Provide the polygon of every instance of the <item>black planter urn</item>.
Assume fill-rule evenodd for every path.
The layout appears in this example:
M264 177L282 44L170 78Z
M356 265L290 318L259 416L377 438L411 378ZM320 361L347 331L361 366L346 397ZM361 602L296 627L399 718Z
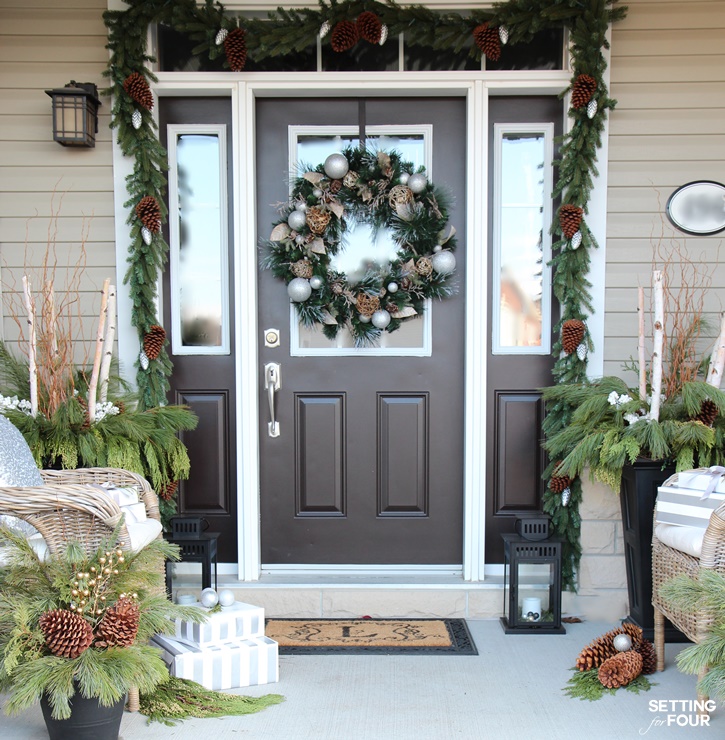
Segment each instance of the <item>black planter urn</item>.
M662 461L639 460L633 464L623 467L620 495L629 603L630 614L626 620L642 627L645 639L653 640L654 635L654 610L652 604L652 553L653 519L658 487L675 472L674 466L663 466ZM679 641L680 632L669 626L665 637L670 641Z
M45 694L41 697L40 704L50 740L118 740L120 725L124 709L126 698L124 697L111 706L102 706L96 697L86 698L77 692L71 700L71 716L67 719L53 719L51 715L52 709Z

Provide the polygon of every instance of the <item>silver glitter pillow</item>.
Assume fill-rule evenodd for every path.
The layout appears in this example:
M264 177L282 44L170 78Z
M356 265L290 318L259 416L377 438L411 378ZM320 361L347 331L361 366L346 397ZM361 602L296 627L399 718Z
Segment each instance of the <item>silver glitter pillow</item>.
M31 486L43 486L43 480L33 458L31 451L21 432L2 414L0 414L0 486L14 487Z

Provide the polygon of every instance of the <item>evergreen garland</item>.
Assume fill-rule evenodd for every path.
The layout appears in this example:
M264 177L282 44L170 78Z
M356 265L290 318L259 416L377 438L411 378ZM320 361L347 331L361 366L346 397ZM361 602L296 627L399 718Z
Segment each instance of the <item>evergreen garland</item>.
M132 320L139 333L139 344L156 320L156 282L166 259L167 246L160 233L152 235L149 245L144 242L141 226L133 210L143 196L152 196L162 205L165 185L166 153L160 144L149 111L141 110L141 128L133 128L134 103L122 86L127 77L135 72L153 81L145 48L147 28L151 22L162 22L190 35L196 43L194 52L215 60L225 54L222 31L245 30L246 53L256 62L313 48L321 35L323 44L330 44L330 34L322 33L341 21L354 21L364 12L373 12L391 35L403 33L408 45L464 52L479 60L482 52L476 43L470 43L475 29L482 24L506 29L509 44L526 43L538 32L552 27L569 29L573 71L570 90L574 89L579 75L588 75L595 83L588 105L569 109L574 124L561 141L555 197L587 212L606 113L615 106L602 79L606 65L602 50L609 46L605 35L609 24L625 17L626 7L612 7L616 0L511 0L465 14L450 12L441 13L422 7L356 0L320 0L319 8L279 9L264 19L227 16L222 4L209 0L198 6L194 0L128 0L127 11L107 11L103 17L109 30L110 61L106 72L114 98L111 121L124 154L134 158L134 172L127 178L129 219L131 225L130 264L126 277L134 306ZM590 267L589 250L598 246L584 219L575 242L565 239L557 218L552 225L554 259L553 289L561 307L561 321L586 318L593 311L587 276ZM554 532L564 538L563 585L572 590L581 551L579 510L581 487L578 477L571 485L571 497L564 506L561 497L547 488L542 507L551 516ZM137 381L144 408L163 404L172 367L164 348L157 359L137 368ZM557 383L579 383L586 379L586 352L562 355L560 342L554 343L554 376ZM547 406L547 437L567 426L573 408L563 399ZM583 342L585 351L593 349L590 335ZM543 475L548 482L553 470L553 461Z

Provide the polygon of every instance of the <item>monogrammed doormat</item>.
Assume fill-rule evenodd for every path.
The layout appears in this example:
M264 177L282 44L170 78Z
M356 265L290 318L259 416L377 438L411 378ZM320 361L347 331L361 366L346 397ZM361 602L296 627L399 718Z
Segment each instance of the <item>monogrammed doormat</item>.
M375 654L432 654L477 655L477 651L465 621L461 619L267 619L265 635L279 643L279 654L340 654L344 653Z

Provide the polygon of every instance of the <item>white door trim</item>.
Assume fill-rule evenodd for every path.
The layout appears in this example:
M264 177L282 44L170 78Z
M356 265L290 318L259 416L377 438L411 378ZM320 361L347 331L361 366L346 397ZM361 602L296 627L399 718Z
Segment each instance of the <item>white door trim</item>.
M464 487L463 580L483 581L485 561L485 460L482 451L486 449L486 342L488 318L486 304L487 266L485 242L487 231L488 95L558 94L569 85L569 71L555 71L391 73L239 73L159 73L153 92L160 96L229 95L232 99L233 135L239 146L233 147L234 193L235 290L236 348L238 495L238 576L241 581L257 581L261 575L260 540L258 413L259 409L259 383L256 322L258 249L256 245L255 182L255 101L257 97L428 96L462 96L467 100L467 213L466 236L467 259L466 300ZM117 262L119 273L125 269L128 233L125 210L120 205L126 198L124 176L129 164L114 141L114 183L116 191ZM606 217L606 180L596 179L588 218L600 246L601 269L591 275L595 296L603 292L604 274L603 265ZM138 351L138 342L130 325L130 305L127 301L118 320L130 330L118 339L128 375ZM603 343L603 328L593 340L598 347ZM606 159L598 167L606 176Z

